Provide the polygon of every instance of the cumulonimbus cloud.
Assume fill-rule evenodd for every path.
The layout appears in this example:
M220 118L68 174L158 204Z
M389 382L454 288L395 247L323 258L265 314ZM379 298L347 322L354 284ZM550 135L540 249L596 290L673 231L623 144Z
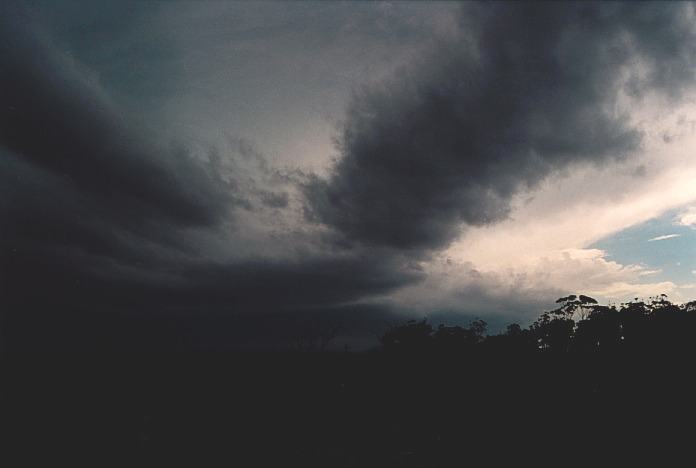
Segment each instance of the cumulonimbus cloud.
M521 190L531 188L554 172L578 163L600 164L627 156L639 149L642 135L624 112L617 111L622 97L638 98L650 91L673 97L694 80L692 70L696 57L693 5L687 4L496 4L467 4L462 10L459 39L432 49L432 54L382 84L358 92L354 97L338 142L341 155L327 178L312 177L305 186L309 217L333 228L344 238L368 245L382 245L413 250L443 247L459 233L462 226L492 223L508 216L511 198Z
M160 144L140 126L138 117L119 110L89 71L46 38L31 31L32 20L5 3L0 9L0 154L0 285L4 324L26 324L25 333L13 335L20 342L41 327L50 335L76 338L80 329L111 327L111 319L126 310L140 319L179 312L189 318L203 315L246 316L240 323L263 322L263 316L338 310L350 315L350 308L422 280L425 273L409 253L445 246L465 224L481 225L505 218L512 196L558 170L580 162L601 163L623 157L640 147L641 134L615 106L622 94L635 97L648 90L674 94L691 81L693 16L689 5L556 5L470 4L463 7L458 40L432 46L432 54L388 80L355 94L340 139L341 156L326 178L311 177L302 184L304 198L271 189L293 181L272 175L248 146L239 143L240 165L211 153L205 162ZM226 251L246 250L236 229L258 238L249 222L292 217L303 202L307 215L348 241L325 246L324 228L313 223L290 231L280 222L247 253L216 257L200 238L218 236ZM259 254L273 242L289 252L285 257ZM244 172L251 167L268 180L258 180ZM380 314L373 300L369 314Z
M289 200L255 173L262 173L277 185L279 176L247 144L232 141L240 161L229 161L213 151L206 160L158 143L156 137L139 126L140 119L119 109L88 71L49 41L24 9L6 3L0 9L0 167L0 304L5 342L25 346L54 346L110 334L105 328L118 328L119 317L129 314L136 326L161 314L175 314L182 320L207 314L230 316L280 314L300 315L319 308L338 310L342 305L371 294L379 294L416 280L420 273L395 257L346 254L329 255L316 251L280 258L267 258L256 252L236 257L203 255L199 237L237 229L238 215L261 210L284 210ZM226 239L230 250L242 250L231 233ZM159 338L150 336L155 346Z

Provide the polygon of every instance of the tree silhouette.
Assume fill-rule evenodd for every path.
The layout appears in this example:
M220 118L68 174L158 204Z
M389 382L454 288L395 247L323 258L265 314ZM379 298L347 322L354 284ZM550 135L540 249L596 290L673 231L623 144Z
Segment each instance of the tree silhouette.
M487 323L481 320L472 321L468 327L440 325L435 329L425 320L418 321L412 320L403 325L393 327L380 338L384 348L391 349L449 352L459 352L481 347L498 351L511 352L529 350L546 353L604 353L679 350L685 351L696 347L692 337L696 331L696 300L682 305L674 304L663 294L643 300L637 298L619 306L599 304L597 300L589 296L572 294L558 299L556 308L543 313L526 329L517 324L510 324L504 332L496 335L486 335Z
M412 320L403 325L393 327L382 336L380 340L383 346L388 349L415 350L420 349L424 349L432 343L432 335L433 329L431 325L427 323L426 318L420 321Z

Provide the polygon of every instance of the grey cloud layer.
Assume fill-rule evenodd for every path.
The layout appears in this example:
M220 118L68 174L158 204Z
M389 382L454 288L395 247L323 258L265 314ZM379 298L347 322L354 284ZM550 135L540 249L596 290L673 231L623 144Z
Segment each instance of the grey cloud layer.
M132 226L146 221L160 221L184 226L213 224L222 214L226 200L222 187L214 177L183 154L171 153L146 143L137 127L138 121L119 114L94 81L66 56L54 50L28 31L28 18L17 20L18 15L9 7L2 20L0 94L3 104L0 114L0 139L5 150L47 177L51 177L67 189L90 194L88 203L99 204L105 217L120 224Z
M677 96L683 86L692 84L695 54L691 4L615 4L591 3L544 4L468 4L462 9L461 38L432 50L432 55L382 85L363 90L354 97L339 142L341 156L327 179L315 177L306 184L310 218L328 224L347 239L365 244L414 249L441 247L453 239L464 225L490 224L508 215L511 198L521 190L532 187L553 172L579 162L602 163L623 157L640 147L641 135L615 108L620 92L636 97L649 90Z
M650 88L677 93L691 78L693 36L682 5L600 6L468 5L462 16L462 42L442 43L419 65L357 95L350 107L341 139L341 156L328 179L312 178L301 187L305 198L298 201L293 178L275 170L244 139L229 140L234 156L212 150L202 158L160 143L143 125L141 117L120 109L94 75L39 32L31 32L33 18L13 6L0 6L0 281L3 331L23 329L12 338L20 341L41 327L52 335L94 333L96 328L118 327L115 321L125 311L156 328L157 317L175 313L180 323L194 325L197 316L206 316L200 334L223 334L215 326L220 316L237 317L234 326L246 327L256 320L257 334L278 335L287 324L279 316L303 317L333 311L347 322L357 301L362 303L353 325L388 317L393 311L363 302L423 279L423 272L409 262L410 253L444 245L456 234L461 223L480 224L504 218L514 193L577 161L601 162L622 156L640 146L640 135L622 116L610 113L620 85L635 96ZM277 235L293 254L270 259L252 252L215 258L199 240L208 235L228 242L230 251L245 249L238 232L256 233L249 223L292 217L301 202L311 219L330 226L347 241L328 244L315 223L302 226L304 239L278 221ZM649 73L619 83L617 76L639 56ZM274 326L264 327L260 317L274 317ZM254 340L237 330L231 340Z
M95 315L111 309L150 312L185 309L188 314L217 311L265 313L334 305L388 290L415 279L416 273L403 268L396 259L353 255L329 256L308 251L300 260L240 260L232 262L201 257L192 232L219 232L226 229L240 229L235 212L262 209L283 209L288 203L284 195L240 172L245 164L272 180L276 177L253 150L237 141L240 169L213 152L206 162L186 152L152 142L152 136L140 126L140 118L120 111L86 70L51 45L41 32L30 31L34 20L18 7L3 6L0 22L0 212L0 285L4 319L30 313L62 315L92 309Z

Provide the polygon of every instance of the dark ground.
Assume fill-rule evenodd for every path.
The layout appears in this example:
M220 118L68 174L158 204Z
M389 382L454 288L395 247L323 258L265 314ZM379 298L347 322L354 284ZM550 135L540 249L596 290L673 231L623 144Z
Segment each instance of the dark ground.
M691 451L694 441L694 360L682 353L635 353L589 354L511 353L477 349L455 354L378 351L369 353L199 354L4 354L2 361L2 413L4 466L217 466L428 467L507 463L564 465L580 461L602 464L654 459L662 466Z

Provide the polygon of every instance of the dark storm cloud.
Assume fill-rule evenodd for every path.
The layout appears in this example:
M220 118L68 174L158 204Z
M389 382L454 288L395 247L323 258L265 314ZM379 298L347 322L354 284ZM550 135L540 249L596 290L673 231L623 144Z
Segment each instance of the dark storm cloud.
M11 295L27 298L51 287L59 278L46 278L46 284L39 281L44 271L61 272L71 278L89 276L93 269L111 262L135 265L154 261L153 245L185 248L178 231L190 228L212 228L223 220L235 196L213 170L196 162L186 153L150 143L138 117L121 113L85 69L50 44L50 39L35 27L34 18L21 8L5 3L0 20L0 181L2 227L0 235L4 300ZM38 262L44 266L25 276L23 266ZM9 287L10 277L22 277L27 281L20 286Z
M313 177L306 185L309 217L333 227L349 241L411 249L442 247L454 238L463 225L483 225L507 217L513 195L533 186L553 172L584 162L599 164L622 158L640 146L642 136L615 108L621 91L636 98L651 90L674 97L693 80L696 47L691 4L519 3L467 4L462 11L460 39L433 48L431 56L398 73L393 79L355 94L338 142L341 155L328 178Z
M170 325L169 339L203 342L279 342L323 321L351 322L352 332L395 316L393 309L364 302L423 279L423 273L398 250L440 247L453 237L460 223L488 223L506 216L511 196L557 170L579 161L600 162L621 156L640 145L640 136L622 117L611 112L619 86L616 75L639 56L648 72L628 78L622 86L635 97L649 89L664 89L675 95L691 76L691 32L680 18L681 5L591 6L468 5L462 20L463 42L444 44L419 66L357 96L350 108L341 140L342 157L327 180L315 178L303 186L309 215L345 235L328 250L315 224L288 231L279 218L293 216L298 203L293 178L274 170L243 138L229 142L235 157L212 150L203 158L158 142L150 130L156 123L121 109L101 84L126 92L130 86L113 84L131 73L126 57L103 82L62 50L24 11L7 4L0 6L0 300L2 342L29 346L94 345L105 337L115 340L135 339L156 347ZM244 235L253 237L256 223L277 221L272 235L245 253ZM281 258L261 257L264 242L272 243L275 235L291 252ZM215 237L229 242L215 259L204 240ZM159 38L154 56L171 54L168 41ZM94 28L107 28L112 15L104 14ZM124 28L132 22L129 14L117 20ZM143 33L136 42L147 44L152 37ZM139 92L149 96L154 79Z
M0 141L4 149L41 172L58 179L66 186L82 194L89 193L89 202L98 204L110 221L125 226L134 226L146 220L155 220L182 226L214 224L221 215L226 201L221 185L199 165L194 163L186 154L169 151L147 144L141 136L137 119L130 119L119 113L93 80L65 55L53 49L30 32L31 24L26 15L13 12L10 6L1 21L0 66Z
M235 210L286 209L289 196L266 185L280 178L250 146L237 142L238 164L212 151L208 158L194 158L189 152L154 143L139 116L129 115L112 102L91 73L54 46L23 9L5 5L0 10L0 298L2 343L27 346L62 346L69 342L91 345L108 335L126 341L140 332L155 347L162 342L154 330L149 336L145 325L165 325L171 316L181 322L171 339L181 339L182 327L191 326L211 336L222 318L247 314L260 318L232 321L243 327L254 321L257 332L273 336L278 327L259 325L282 312L299 317L321 308L332 310L368 295L380 294L419 278L419 272L393 256L346 254L331 255L308 252L297 260L216 260L202 255L195 234L238 230ZM261 183L242 171L248 166L271 181Z
M341 324L340 336L350 332L371 343L382 325L377 322L388 316L394 321L395 314L385 307L372 306L369 314L355 314L356 300L382 294L422 278L419 269L387 256L348 255L343 257L329 257L310 254L296 261L280 260L257 260L229 263L198 259L139 239L136 243L122 241L120 232L105 233L88 223L68 223L68 228L39 217L32 222L37 229L47 229L48 233L69 238L72 245L56 245L42 238L25 237L13 242L2 242L0 285L2 292L2 344L12 349L178 349L218 349L288 347L304 334ZM93 243L109 245L108 255L91 251ZM33 216L41 216L48 209L42 205L28 208Z
M342 258L313 257L294 261L247 261L229 264L206 261L147 259L147 270L134 262L130 267L119 258L119 264L98 261L77 251L35 250L32 256L23 255L21 248L4 256L3 267L13 274L3 277L3 289L11 293L3 299L14 306L49 307L63 308L70 305L78 309L91 308L139 311L146 313L171 312L194 313L251 313L264 314L302 309L307 310L347 303L364 296L381 293L421 278L419 269L385 257L349 256Z

